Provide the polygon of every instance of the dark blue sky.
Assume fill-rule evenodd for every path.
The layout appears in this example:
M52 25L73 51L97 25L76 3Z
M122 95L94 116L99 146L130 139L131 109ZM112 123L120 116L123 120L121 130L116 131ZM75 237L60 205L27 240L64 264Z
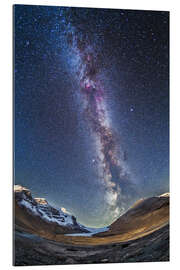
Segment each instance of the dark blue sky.
M96 64L106 92L106 101L113 128L118 140L119 147L123 149L126 161L132 180L136 187L139 197L155 195L169 191L169 32L169 13L167 12L96 9L89 9L15 5L14 10L14 43L15 47L14 56L15 94L14 102L15 134L15 183L23 185L31 189L34 196L44 197L51 203L59 207L64 207L75 215L81 223L92 226L104 226L112 221L112 215L107 210L104 195L104 188L98 180L97 172L93 162L95 155L91 134L83 118L82 105L79 96L78 82L74 75L77 70L77 64L70 56L67 34L69 27L75 29L85 44L93 48L93 53L96 57Z

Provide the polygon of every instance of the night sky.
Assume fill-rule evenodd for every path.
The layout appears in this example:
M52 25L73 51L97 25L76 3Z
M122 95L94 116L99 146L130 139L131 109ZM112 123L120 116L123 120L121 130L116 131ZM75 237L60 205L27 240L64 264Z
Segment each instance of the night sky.
M57 207L63 207L76 216L78 221L86 225L102 227L111 223L138 199L144 197L157 195L169 191L169 13L162 11L149 11L105 9L77 8L42 6L14 5L14 98L15 184L20 184L30 189L34 197L44 197L53 205Z

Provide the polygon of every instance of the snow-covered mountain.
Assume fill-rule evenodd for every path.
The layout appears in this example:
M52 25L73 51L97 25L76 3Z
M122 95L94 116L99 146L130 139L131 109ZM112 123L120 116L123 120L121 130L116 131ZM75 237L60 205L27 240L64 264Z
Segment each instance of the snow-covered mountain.
M51 231L57 232L58 234L63 233L69 233L74 232L78 233L85 232L90 232L85 227L77 222L75 217L65 212L61 209L57 209L53 207L43 198L33 198L31 194L30 190L20 185L14 185L15 211L15 221L16 225L27 229L27 231L37 231L37 227L36 224L40 224L38 230L44 231L49 230L48 233Z

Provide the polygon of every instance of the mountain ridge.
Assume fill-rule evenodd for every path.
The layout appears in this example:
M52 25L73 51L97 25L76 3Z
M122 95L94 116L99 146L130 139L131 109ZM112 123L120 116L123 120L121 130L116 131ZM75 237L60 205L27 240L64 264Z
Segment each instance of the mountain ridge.
M95 229L96 228L90 228L78 223L75 217L66 212L62 211L62 208L57 209L51 206L45 198L33 198L29 189L18 185L14 187L15 201L15 231L21 231L33 234L59 242L60 241L77 243L77 244L81 243L82 237L84 239L82 244L92 243L94 244L112 241L125 241L138 238L146 235L158 230L169 223L169 193L165 193L158 196L140 199L136 202L121 216L115 221L107 227Z
M32 233L44 235L46 236L50 234L61 234L75 232L90 232L86 228L77 222L75 216L71 215L61 210L51 206L45 198L33 198L31 193L29 189L20 185L15 185L14 188L15 212L15 222L16 228L21 228L25 231Z
M145 234L149 232L149 233L162 227L169 223L169 201L170 193L165 193L158 196L155 196L138 200L121 216L109 226L109 230L106 232L101 232L95 236L101 237L117 235L124 235L128 238L133 235L133 238L136 234L136 236Z

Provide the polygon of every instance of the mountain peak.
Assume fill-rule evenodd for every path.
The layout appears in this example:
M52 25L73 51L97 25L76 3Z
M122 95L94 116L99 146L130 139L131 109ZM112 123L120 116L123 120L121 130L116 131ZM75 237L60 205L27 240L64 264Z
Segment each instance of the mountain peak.
M170 193L168 192L166 193L164 193L159 196L160 197L170 197Z
M44 198L34 198L35 201L39 204L43 205L47 205L48 203L46 199Z
M29 191L29 189L27 189L27 188L20 185L14 185L14 191L17 192L25 191Z

